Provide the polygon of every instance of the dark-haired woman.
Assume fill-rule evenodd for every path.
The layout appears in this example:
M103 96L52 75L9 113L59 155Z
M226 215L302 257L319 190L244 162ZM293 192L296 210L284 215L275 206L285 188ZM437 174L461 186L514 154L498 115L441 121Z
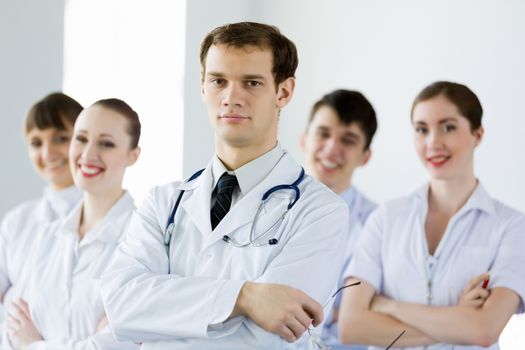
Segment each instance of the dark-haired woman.
M75 124L73 138L69 152L70 166L75 184L83 191L83 201L63 219L53 223L38 237L26 269L30 273L22 278L20 298L11 303L6 322L8 342L4 338L4 349L133 349L139 346L133 343L119 343L113 337L108 327L99 291L101 277L123 235L135 206L132 198L121 186L126 168L137 162L140 152L138 144L140 133L140 123L137 115L125 102L116 99L100 100L82 112Z
M81 200L81 191L74 186L69 166L69 157L68 152L75 121L83 108L77 101L62 93L52 93L34 104L28 113L25 120L25 138L28 148L29 157L39 176L47 182L47 186L42 197L29 201L18 206L6 214L1 224L0 235L0 300L4 306L10 303L12 291L12 287L17 284L27 260L27 256L35 240L36 234L53 221L65 216ZM0 326L3 320L4 312L0 309Z
M362 343L384 349L400 332L405 331L394 347L425 349L499 349L497 341L506 324L513 314L523 312L523 301L525 297L525 256L522 252L525 245L525 215L512 209L491 197L474 174L474 154L483 137L482 108L476 95L464 85L448 82L437 82L427 87L416 97L412 110L412 120L416 152L430 175L430 182L411 195L386 203L370 216L356 248L354 257L346 273L350 280L362 280L360 288L349 289L344 295L340 317L340 335L344 343Z

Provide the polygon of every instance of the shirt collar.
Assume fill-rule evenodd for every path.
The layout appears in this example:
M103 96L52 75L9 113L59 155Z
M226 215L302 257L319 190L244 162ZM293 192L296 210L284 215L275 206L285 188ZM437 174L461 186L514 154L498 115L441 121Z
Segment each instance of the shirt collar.
M119 243L122 234L123 220L128 220L128 216L135 208L133 197L125 190L123 194L120 198L111 208L100 222L92 229L86 233L82 241L82 244L87 244L95 240L102 241L106 243ZM83 202L80 202L70 213L64 220L60 230L57 231L63 234L71 234L78 235L78 228L80 224L80 219L82 211Z
M60 190L54 190L50 187L47 187L44 191L44 200L48 207L52 212L56 214L56 217L64 217L81 201L82 197L82 193L76 186L71 186L67 188ZM47 212L46 214L48 217L49 215Z
M215 188L220 177L226 172L236 176L241 194L244 195L253 189L257 185L269 174L285 153L278 143L273 149L233 171L228 171L216 154L212 160L212 166L213 188Z
M476 187L466 202L456 215L460 214L465 213L472 210L479 210L491 215L496 213L495 203L479 180ZM430 184L428 183L416 190L416 197L420 202L423 208L425 208L425 213L428 209L428 196L429 188Z
M349 188L339 194L339 195L346 203L350 211L351 211L354 206L357 195L357 193L356 189L352 186L349 187Z

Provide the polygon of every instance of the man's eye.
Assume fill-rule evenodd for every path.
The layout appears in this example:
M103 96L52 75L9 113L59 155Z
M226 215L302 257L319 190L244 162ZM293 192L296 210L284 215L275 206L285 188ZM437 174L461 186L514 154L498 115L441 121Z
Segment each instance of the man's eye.
M251 87L257 87L262 85L262 83L258 81L252 80L248 81L247 80L247 85Z
M356 143L357 142L353 139L343 139L342 142L343 144L348 145L355 145Z
M211 82L213 85L219 86L225 83L224 79L218 78L215 79L212 79Z

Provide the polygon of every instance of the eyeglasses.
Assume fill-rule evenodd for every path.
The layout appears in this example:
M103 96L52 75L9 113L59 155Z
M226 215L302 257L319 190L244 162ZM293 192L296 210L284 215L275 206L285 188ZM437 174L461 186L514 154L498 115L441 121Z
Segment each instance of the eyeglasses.
M310 336L310 339L319 350L330 350L330 347L323 343L321 337L315 330L312 326L307 328L308 335ZM322 305L323 311L337 295L340 292L345 288L356 286L362 283L360 282L356 282L351 284L342 286ZM404 329L393 341L385 350L389 350L398 340L405 332Z

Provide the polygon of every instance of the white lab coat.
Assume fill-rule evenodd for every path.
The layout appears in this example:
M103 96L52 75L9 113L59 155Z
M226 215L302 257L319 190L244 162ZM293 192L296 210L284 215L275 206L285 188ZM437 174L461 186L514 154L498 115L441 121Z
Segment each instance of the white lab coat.
M489 270L490 276L490 288L505 287L517 293L521 299L519 312L523 312L523 300L525 300L525 256L522 251L525 246L525 215L491 198L482 185L480 183L465 204L450 220L443 236L433 256L429 255L424 226L428 208L428 185L424 186L412 195L391 201L381 206L371 214L359 239L351 262L345 274L366 281L372 285L377 292L396 300L426 304L428 289L427 284L428 278L432 276L432 305L443 306L457 305L460 297L469 280ZM487 348L446 344L438 344L425 347L413 347L414 350L457 350L461 349L476 350L486 349L495 350L499 349L497 343ZM381 349L376 346L369 349Z
M3 295L3 304L0 304L0 329L3 329L4 305L9 305L12 300L12 286L17 284L27 261L27 257L39 232L43 231L51 222L64 217L80 202L82 195L80 190L73 186L63 190L55 191L47 187L42 197L19 205L7 213L2 221L0 229L0 296Z
M107 213L101 222L85 234L84 238L79 243L78 230L82 209L82 202L65 218L49 225L46 230L39 235L31 252L24 275L14 291L27 301L33 322L45 341L32 343L28 350L62 350L138 349L138 345L127 342L122 343L115 340L108 328L97 334L97 328L105 314L100 294L100 279L110 260L119 242L123 240L124 232L135 206L131 197L126 191ZM5 335L4 350L10 349L11 345Z
M239 200L212 233L210 221L210 206L212 186L211 163L199 178L189 183L173 183L153 189L132 219L125 242L119 246L114 260L103 277L102 294L109 321L116 338L144 342L142 349L295 349L297 344L289 344L277 336L264 331L247 318L239 317L226 321L233 309L239 292L245 281L251 281L286 284L301 289L321 303L328 299L335 286L344 255L348 229L348 211L344 202L323 185L306 176L299 186L302 196L282 223L258 242L278 237L278 245L237 248L221 239L226 233L240 242L248 242L250 227L264 192L277 185L294 183L302 168L286 153L264 180ZM256 236L272 225L284 211L292 196L292 190L283 190L275 193L265 206L256 226ZM163 241L163 235L168 217L182 188L185 192L175 218L175 230L171 243L169 261ZM168 275L168 263L172 271Z

